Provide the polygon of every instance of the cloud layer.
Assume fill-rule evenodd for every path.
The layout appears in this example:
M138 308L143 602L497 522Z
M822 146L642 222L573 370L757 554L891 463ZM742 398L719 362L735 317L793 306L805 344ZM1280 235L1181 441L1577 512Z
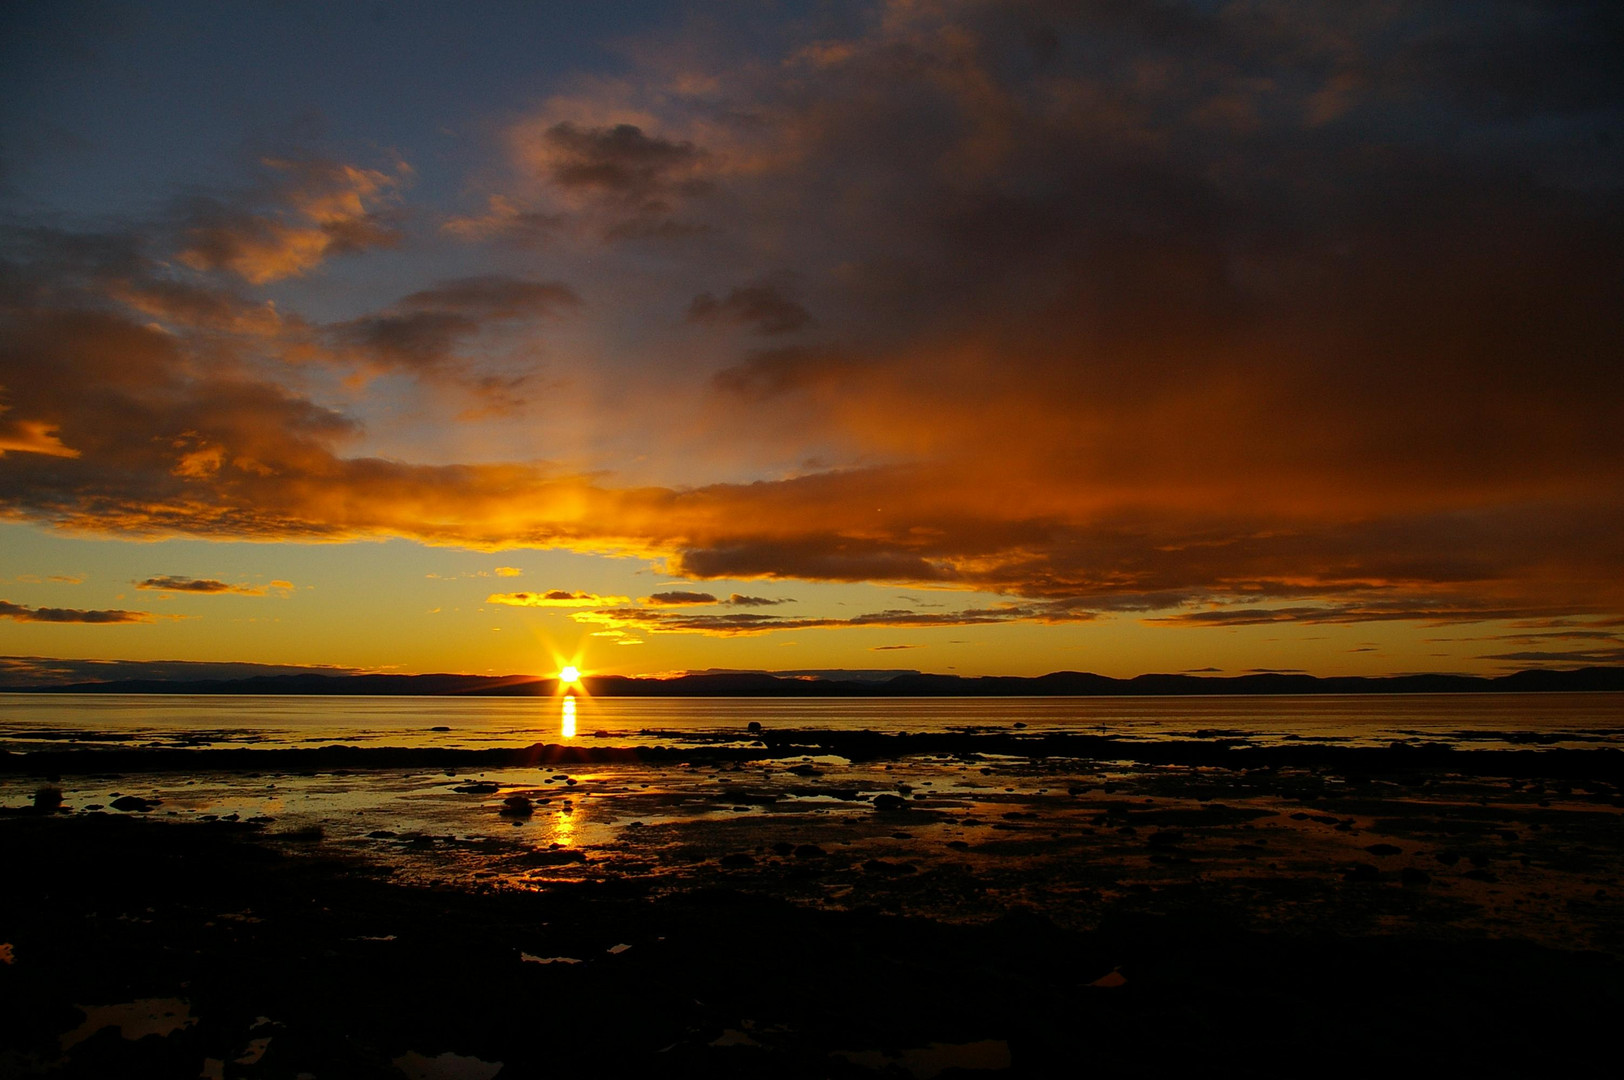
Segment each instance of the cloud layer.
M1624 238L1619 25L1603 5L1500 2L1473 10L1360 4L1033 3L889 4L867 22L761 53L697 28L620 79L588 81L509 121L474 214L441 213L423 232L501 267L473 276L432 265L364 312L320 318L268 304L258 288L354 266L412 241L407 167L275 158L257 188L179 200L170 215L109 230L13 229L0 278L0 505L11 517L118 535L331 540L395 535L484 548L555 547L653 558L682 579L869 581L979 590L1019 602L836 618L693 610L717 594L681 589L649 606L569 591L493 594L490 603L583 608L608 629L749 633L776 627L1072 620L1121 611L1184 627L1409 620L1437 623L1624 613ZM384 412L323 373L407 381L439 446L480 445L464 459L377 453L364 419ZM452 390L521 420L526 450L505 455L434 406ZM580 367L571 412L537 388L543 355L568 328ZM695 483L642 482L647 462L682 458ZM734 593L733 610L769 603Z

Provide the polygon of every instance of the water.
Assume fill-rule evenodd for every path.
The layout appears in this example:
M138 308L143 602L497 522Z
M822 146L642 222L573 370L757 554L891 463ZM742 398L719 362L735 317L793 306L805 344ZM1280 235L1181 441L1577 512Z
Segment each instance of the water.
M765 698L546 698L27 694L0 694L0 750L21 751L46 747L285 747L332 745L473 748L607 738L616 744L637 745L744 731L752 721L770 728L930 732L985 731L1023 724L1034 732L1105 733L1145 740L1223 734L1265 745L1295 739L1369 746L1416 738L1485 745L1624 745L1624 694L1355 695L1190 697L769 699Z

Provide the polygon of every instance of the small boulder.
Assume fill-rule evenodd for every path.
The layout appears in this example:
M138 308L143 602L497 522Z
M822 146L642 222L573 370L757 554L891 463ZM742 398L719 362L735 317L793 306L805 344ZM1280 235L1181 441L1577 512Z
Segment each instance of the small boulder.
M875 796L872 803L875 810L885 812L904 811L910 809L907 801L898 796L886 793Z
M534 805L531 799L522 795L515 795L507 798L503 801L503 808L499 812L501 816L516 818L528 818L534 815Z
M124 811L140 812L144 813L149 812L159 804L162 800L150 800L137 796L125 795L113 800L109 805L114 809Z

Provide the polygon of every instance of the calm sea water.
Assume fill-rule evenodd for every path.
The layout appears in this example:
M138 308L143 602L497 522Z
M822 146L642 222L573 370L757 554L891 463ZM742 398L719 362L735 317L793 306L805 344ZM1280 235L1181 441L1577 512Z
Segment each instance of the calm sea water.
M756 723L775 728L930 732L999 729L1021 724L1035 731L1106 733L1145 739L1236 734L1264 744L1288 738L1373 745L1411 737L1492 745L1538 738L1540 745L1624 744L1624 694L1359 695L1184 697L767 699L761 698L504 698L51 694L0 694L0 749L20 751L50 747L299 746L319 745L483 747L608 738L617 744L669 741L687 734L708 739Z

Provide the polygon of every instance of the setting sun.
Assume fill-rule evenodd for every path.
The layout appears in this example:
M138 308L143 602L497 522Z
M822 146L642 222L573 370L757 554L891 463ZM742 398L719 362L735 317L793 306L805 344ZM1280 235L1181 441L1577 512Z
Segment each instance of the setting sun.
M578 681L580 677L580 673L577 667L568 664L559 671L559 678L562 682L569 683L574 683Z

